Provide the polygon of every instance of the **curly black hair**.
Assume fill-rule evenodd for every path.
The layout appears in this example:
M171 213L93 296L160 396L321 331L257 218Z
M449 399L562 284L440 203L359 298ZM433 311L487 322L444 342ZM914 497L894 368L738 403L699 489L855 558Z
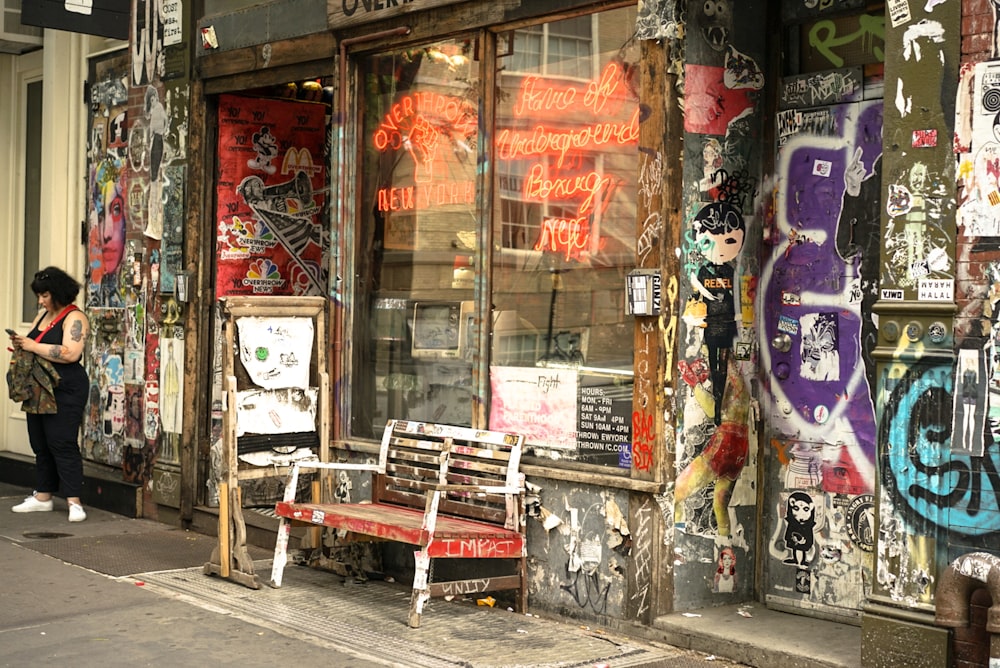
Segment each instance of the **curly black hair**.
M70 305L76 300L82 285L59 267L49 266L35 273L30 287L35 294L49 293L54 305L58 307L64 307Z

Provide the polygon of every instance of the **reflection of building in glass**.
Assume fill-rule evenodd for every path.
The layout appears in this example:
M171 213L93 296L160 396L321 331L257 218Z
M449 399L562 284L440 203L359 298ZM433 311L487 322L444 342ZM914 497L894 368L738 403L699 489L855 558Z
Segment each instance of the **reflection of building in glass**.
M387 417L472 424L473 369L485 359L493 367L598 367L631 376L632 325L625 312L623 281L634 265L635 155L638 137L638 101L629 79L637 50L629 48L636 12L630 8L542 23L509 33L496 58L497 94L486 97L479 78L482 56L472 40L454 39L366 56L361 64L364 91L359 213L353 347L356 361L352 382L352 432L358 436L378 436ZM482 247L492 239L492 269L484 272ZM477 289L485 292L492 315L477 306ZM481 127L490 129L491 145L480 142ZM576 419L570 415L562 433L573 433Z

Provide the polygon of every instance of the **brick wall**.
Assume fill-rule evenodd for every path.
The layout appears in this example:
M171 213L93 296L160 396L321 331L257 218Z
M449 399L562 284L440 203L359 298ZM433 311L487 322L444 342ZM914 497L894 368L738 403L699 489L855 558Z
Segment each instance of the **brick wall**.
M990 59L993 53L995 18L991 0L962 0L962 62L977 62Z

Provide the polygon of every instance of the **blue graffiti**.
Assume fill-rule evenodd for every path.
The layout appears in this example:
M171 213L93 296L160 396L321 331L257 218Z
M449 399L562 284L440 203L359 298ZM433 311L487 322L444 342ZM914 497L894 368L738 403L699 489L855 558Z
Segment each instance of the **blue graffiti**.
M893 384L883 388L888 395L879 440L885 444L882 472L883 483L895 502L904 504L910 512L898 507L904 521L918 529L940 527L967 536L980 536L1000 531L1000 457L995 443L988 443L984 456L978 457L951 449L953 370L951 363L925 363L912 366L896 380L889 381L896 369L890 368L883 372L883 382Z

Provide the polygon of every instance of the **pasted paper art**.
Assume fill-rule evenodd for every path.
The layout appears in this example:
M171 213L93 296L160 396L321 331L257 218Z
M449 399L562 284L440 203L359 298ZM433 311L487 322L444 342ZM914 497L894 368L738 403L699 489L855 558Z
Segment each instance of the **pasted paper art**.
M316 388L305 389L287 388L275 390L250 390L237 393L237 438L249 433L256 434L275 434L312 432L316 430L315 419L318 392Z
M321 104L223 95L219 103L219 172L217 182L217 296L266 294L281 295L323 295L326 290L325 250L328 246L322 220L327 191L325 159L325 106Z
M253 382L260 387L269 389L286 388L306 389L309 385L309 373L314 333L312 319L303 317L243 317L236 320L239 336L239 353L241 362Z

